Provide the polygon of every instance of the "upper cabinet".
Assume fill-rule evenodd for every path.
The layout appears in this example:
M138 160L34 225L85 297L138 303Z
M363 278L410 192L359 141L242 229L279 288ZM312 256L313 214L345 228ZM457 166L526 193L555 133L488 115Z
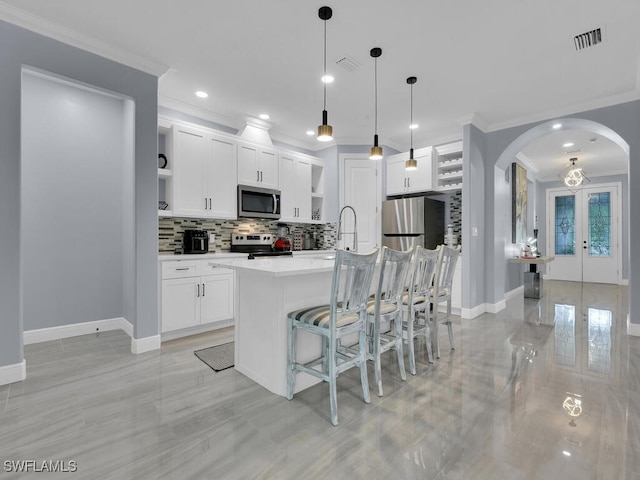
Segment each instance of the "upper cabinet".
M461 190L463 185L463 164L462 141L455 142L438 146L434 148L434 177L436 180L435 190L443 192Z
M237 179L237 145L235 139L184 126L174 125L166 136L165 147L173 160L173 178L167 190L167 197L171 199L173 215L190 217L234 219L237 215L236 189Z
M387 170L387 195L390 196L407 194L433 190L432 147L428 147L414 150L414 159L416 159L418 165L416 170L408 171L405 168L405 163L409 156L408 152L389 156L386 158Z
M204 127L176 122L160 116L158 132L158 151L166 156L167 162L160 158L158 166L159 204L159 215L185 217L231 219L237 219L237 185L241 184L281 190L281 218L282 222L317 223L323 222L324 192L324 162L312 156L247 142L235 136L218 132Z
M244 185L252 185L267 188L277 189L279 178L278 171L279 167L278 162L278 151L272 148L240 141L238 145L238 183Z

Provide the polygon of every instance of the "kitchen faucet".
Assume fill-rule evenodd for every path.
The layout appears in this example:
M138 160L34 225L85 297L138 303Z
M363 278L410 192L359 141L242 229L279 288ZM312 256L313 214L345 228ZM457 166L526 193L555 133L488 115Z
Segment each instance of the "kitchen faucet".
M355 210L352 206L346 205L341 209L339 216L338 228L337 235L337 241L341 240L343 234L353 235L353 251L357 253L357 216ZM354 218L354 232L342 232L342 216L345 209L349 209L353 212ZM348 246L345 250L349 250Z

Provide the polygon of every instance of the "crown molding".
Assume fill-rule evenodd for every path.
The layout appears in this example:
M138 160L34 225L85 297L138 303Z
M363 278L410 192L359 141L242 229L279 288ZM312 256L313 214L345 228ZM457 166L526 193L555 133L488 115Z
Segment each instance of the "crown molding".
M475 113L469 113L458 118L458 123L462 126L472 124L482 131L487 133L489 125L479 114Z
M527 171L531 171L535 173L539 173L539 167L533 163L533 161L526 156L526 155L521 152L520 151L517 155L516 153L516 158L520 161L527 170Z
M233 117L221 114L208 109L169 97L162 95L158 95L158 103L160 107L164 107L173 110L205 120L238 130L245 125L245 117Z
M168 71L169 67L165 65L128 51L116 48L111 45L75 31L25 11L0 2L0 19L31 31L100 56L141 71L159 77Z
M640 89L636 89L623 93L604 97L566 107L551 110L513 119L503 122L497 122L488 125L486 132L492 132L538 122L546 121L550 119L564 117L583 112L640 100Z

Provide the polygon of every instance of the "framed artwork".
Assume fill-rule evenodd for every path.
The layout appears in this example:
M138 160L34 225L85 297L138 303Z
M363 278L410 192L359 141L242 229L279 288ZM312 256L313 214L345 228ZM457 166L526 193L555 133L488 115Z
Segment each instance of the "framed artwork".
M527 243L527 172L522 166L514 162L512 165L511 188L512 186L512 243Z

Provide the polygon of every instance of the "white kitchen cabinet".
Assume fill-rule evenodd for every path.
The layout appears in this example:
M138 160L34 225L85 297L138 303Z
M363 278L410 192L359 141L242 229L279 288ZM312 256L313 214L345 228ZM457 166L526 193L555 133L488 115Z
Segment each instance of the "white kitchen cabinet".
M280 177L281 203L281 221L286 222L299 222L308 223L311 221L312 199L312 166L311 161L301 156L287 152L280 152L280 168L279 173Z
M208 326L215 328L216 323L234 318L234 273L231 269L211 267L208 260L194 261L168 261L162 263L161 312L161 327L162 333L185 330L189 335L194 327Z
M432 147L428 147L414 150L414 159L416 159L418 165L416 170L408 171L405 168L405 163L409 156L408 152L389 156L386 158L387 170L387 195L392 196L429 191L433 190Z
M272 148L239 141L238 148L238 174L237 183L244 185L251 185L260 187L277 189L279 180L278 169L278 151Z
M462 141L455 142L438 146L434 148L434 166L435 190L443 192L461 190L463 183L463 164Z
M167 138L167 145L173 159L173 180L169 196L174 216L235 219L237 215L236 199L237 169L237 145L234 139L179 125L173 125L171 134Z

